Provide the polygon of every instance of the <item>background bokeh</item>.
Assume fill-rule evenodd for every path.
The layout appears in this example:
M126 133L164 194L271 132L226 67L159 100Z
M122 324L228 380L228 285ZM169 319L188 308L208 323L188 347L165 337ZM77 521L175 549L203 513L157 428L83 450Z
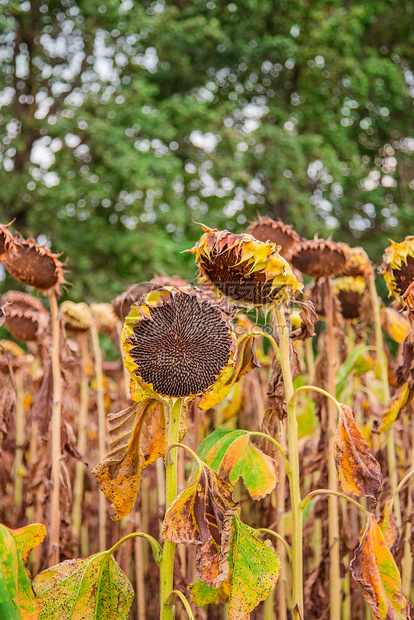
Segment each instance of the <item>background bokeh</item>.
M0 0L0 223L15 219L14 229L48 242L67 259L72 300L110 300L128 284L152 278L154 272L195 276L191 256L179 252L191 246L201 233L196 221L241 232L257 213L280 217L308 238L317 233L353 244L362 244L378 265L389 237L398 240L413 232L414 148L413 106L414 4L407 0L361 0L346 4L340 0L242 0L235 2L192 0L141 2L110 0ZM2 274L1 289L8 289L8 275Z

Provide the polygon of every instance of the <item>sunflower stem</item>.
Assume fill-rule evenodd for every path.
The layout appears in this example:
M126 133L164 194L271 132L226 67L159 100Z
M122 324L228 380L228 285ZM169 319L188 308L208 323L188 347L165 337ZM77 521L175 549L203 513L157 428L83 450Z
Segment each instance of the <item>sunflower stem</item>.
M170 596L173 590L173 573L176 544L166 540L164 543L161 567L160 620L172 620L173 616L172 603L171 605ZM168 509L177 496L177 447L173 447L168 453L166 459L166 509ZM171 401L169 414L168 433L168 446L179 443L179 434L182 404L182 399L176 399L175 401Z
M339 526L338 499L334 493L328 496L328 527L329 531L330 579L330 620L341 620L341 590L340 571ZM336 396L336 379L335 375L336 365L336 357L333 308L333 296L329 279L327 276L326 281L326 316L328 351L328 391L332 396ZM337 477L334 456L334 441L337 424L337 408L334 402L329 398L328 403L328 486L331 491L337 492Z
M290 473L289 477L292 512L292 594L293 620L299 620L303 609L303 538L299 459L298 442L298 428L296 416L296 403L292 396L294 392L290 365L289 346L289 331L286 323L283 305L275 309L280 341L280 360L284 382L287 405L287 418Z
M373 311L373 315L377 353L377 357L380 368L380 372L383 389L384 404L388 403L390 399L390 395L388 373L388 365L384 347L380 310L380 303L375 284L375 278L372 270L369 281L369 289ZM391 492L394 493L398 484L398 474L397 470L394 431L392 427L388 432L386 448L387 448L387 457L389 478L390 482ZM395 514L397 525L400 528L402 523L399 497L397 495L394 505Z
M99 462L103 461L105 457L106 445L106 421L105 402L102 364L103 366L102 353L99 342L98 330L94 318L91 324L91 337L95 368L95 373L97 396L98 422L98 452ZM98 515L99 545L100 552L106 548L106 498L103 493L99 493Z
M52 466L51 477L52 482L50 508L49 566L52 566L59 563L60 539L60 481L61 459L61 415L62 393L60 359L60 323L58 305L55 291L51 290L49 294L52 328L52 341L51 356L53 388L52 428L51 435Z

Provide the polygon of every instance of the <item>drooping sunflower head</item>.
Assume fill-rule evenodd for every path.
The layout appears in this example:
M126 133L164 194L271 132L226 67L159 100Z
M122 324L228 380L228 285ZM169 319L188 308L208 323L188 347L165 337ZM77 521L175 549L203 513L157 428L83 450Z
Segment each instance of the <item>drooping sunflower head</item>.
M280 247L279 254L288 261L300 246L300 238L290 225L285 225L281 220L275 221L269 217L258 216L258 219L252 222L247 229L247 232L252 235L258 240L264 242L269 241Z
M35 240L31 238L27 240L20 237L16 237L3 258L4 263L6 268L13 277L23 284L32 286L38 290L46 294L53 289L60 295L60 286L67 283L63 274L63 264L59 259L59 255L52 253L47 247L37 244Z
M361 307L363 303L366 289L366 282L362 276L353 277L351 276L345 276L334 280L333 292L337 297L340 303L341 314L346 319L352 320L360 318L361 311Z
M226 230L220 231L203 226L204 233L200 239L190 251L196 255L196 262L199 266L201 277L207 282L212 284L216 291L247 307L260 307L280 303L288 299L297 291L302 290L302 285L295 277L289 264L278 252L277 246L270 242L263 243L251 235L247 234L232 234Z
M117 318L112 304L108 303L91 303L90 306L91 313L96 325L99 330L109 335L113 335L116 329L117 323Z
M342 271L342 275L356 277L361 276L368 280L371 274L372 266L368 256L362 247L350 247L345 244L341 244L345 251L347 260L344 270Z
M167 398L181 398L189 400L208 391L229 369L234 363L236 340L229 316L217 302L197 289L186 287L179 288L165 287L148 293L138 304L132 306L131 310L125 321L122 337L125 357L124 363L131 376L131 394L133 399L139 399L143 389Z
M332 276L342 272L346 264L347 260L345 250L341 245L330 240L319 239L316 234L313 240L303 240L295 255L292 258L292 265L303 273L315 279Z
M391 245L386 248L383 258L383 266L382 264L384 278L390 294L398 298L402 301L405 294L408 288L414 281L414 236L407 236L401 244L390 240Z
M92 318L90 310L87 304L83 303L84 302L77 303L67 300L61 304L60 309L65 321L65 326L69 332L76 333L87 332L91 326L91 322Z
M40 301L29 294L18 291L8 291L2 296L0 304L5 306L5 326L14 338L27 342L32 341L39 341L44 336L49 324L49 312L45 309Z

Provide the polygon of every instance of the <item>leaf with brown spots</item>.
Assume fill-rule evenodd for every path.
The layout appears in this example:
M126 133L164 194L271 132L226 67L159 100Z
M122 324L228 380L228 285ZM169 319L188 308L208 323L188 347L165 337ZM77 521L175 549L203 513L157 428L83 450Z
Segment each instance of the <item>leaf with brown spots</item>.
M224 519L222 551L220 555L220 565L221 581L230 578L230 588L228 608L231 620L245 620L249 618L249 614L261 601L266 599L278 580L280 565L279 559L270 542L261 540L259 532L241 522L237 515L228 513Z
M382 532L387 545L393 554L398 543L399 537L399 532L398 528L392 507L393 503L393 500L388 500L385 505L381 514L380 520L378 524Z
M259 449L256 445L251 442L251 436L248 431L240 430L229 431L218 428L201 442L197 451L198 456L208 465L224 480L234 486L239 478L242 478L252 498L258 500L272 492L278 479L277 469L275 461Z
M401 592L401 577L392 555L387 545L380 528L371 514L367 524L361 531L360 543L350 564L350 570L359 587L366 602L370 607L375 620L410 620L409 604Z
M230 588L230 580L226 580L218 587L210 587L203 581L198 579L188 587L191 597L191 601L198 606L202 606L210 604L222 604L227 602L228 600Z
M102 552L87 558L68 560L45 570L37 575L33 582L33 588L36 594L36 604L40 620L79 620L83 619L94 620L128 620L130 607L134 596L134 592L131 584L112 556L108 557L108 552Z
M318 319L318 316L315 310L314 304L310 301L306 302L300 302L295 299L295 304L299 305L301 309L300 314L301 324L299 328L291 332L290 337L291 340L305 340L315 335L314 326Z
M104 460L96 466L92 472L96 478L101 490L112 503L112 507L115 511L115 520L119 519L131 512L139 489L141 473L144 469L158 458L165 455L167 445L166 434L166 422L165 405L159 401L151 398L147 398L116 414L109 414L108 418L111 450Z
M196 558L196 565L201 579L210 586L215 586L219 573L219 557L224 516L227 511L237 511L237 505L232 499L232 487L219 478L217 474L204 464L194 482L180 494L167 510L161 534L166 539L174 543L191 543L199 545Z
M334 446L334 455L339 485L344 492L351 495L370 497L377 501L382 489L382 476L380 466L372 454L355 421L353 412L351 408L342 404L339 422L335 435Z

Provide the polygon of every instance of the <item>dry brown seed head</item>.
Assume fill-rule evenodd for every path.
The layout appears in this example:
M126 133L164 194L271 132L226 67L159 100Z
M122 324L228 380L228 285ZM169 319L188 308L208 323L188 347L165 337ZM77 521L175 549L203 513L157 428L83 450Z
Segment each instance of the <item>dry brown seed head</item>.
M71 301L66 301L61 304L60 309L65 321L65 327L70 331L75 333L84 332L90 329L92 317L88 306L84 303L75 303Z
M98 329L110 335L116 330L117 321L117 317L114 310L112 304L108 303L90 303L90 309L92 313L93 318L97 325Z
M59 259L59 255L53 254L47 247L36 244L34 239L26 240L18 236L14 241L5 255L3 260L6 268L13 277L23 284L32 286L46 294L53 289L60 295L60 286L66 283L63 273L63 264Z
M280 247L279 254L289 261L292 256L300 246L300 236L294 231L292 226L284 224L281 220L275 221L269 217L265 216L258 216L257 220L252 222L247 229L247 232L252 235L257 239L263 242L269 241L274 243Z
M329 240L320 239L315 235L314 240L303 240L300 247L292 258L292 265L303 273L315 279L332 276L342 272L346 264L346 256L344 250L341 245Z
M216 382L218 376L229 363L235 344L233 332L228 317L219 305L209 297L199 292L173 289L170 295L163 297L162 302L152 306L148 305L144 316L131 326L132 332L128 340L128 355L137 367L135 373L144 384L151 384L156 393L169 397L187 397L203 393ZM140 308L137 304L131 309L131 313Z
M29 309L39 312L44 312L46 311L42 304L40 300L27 293L22 292L13 290L8 290L2 297L0 303L2 306L5 302L13 305L13 309L23 311Z

